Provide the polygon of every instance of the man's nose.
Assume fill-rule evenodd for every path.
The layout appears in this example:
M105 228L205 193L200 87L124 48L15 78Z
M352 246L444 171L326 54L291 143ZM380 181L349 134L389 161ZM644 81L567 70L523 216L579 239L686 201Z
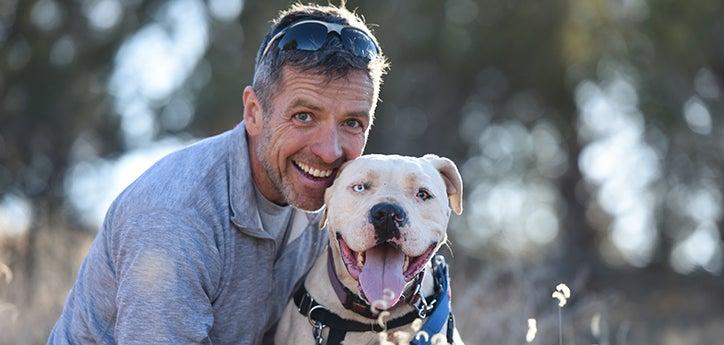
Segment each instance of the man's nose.
M326 163L328 164L332 164L343 156L343 149L341 139L336 126L327 126L318 132L318 137L313 139L314 143L311 147L312 152Z

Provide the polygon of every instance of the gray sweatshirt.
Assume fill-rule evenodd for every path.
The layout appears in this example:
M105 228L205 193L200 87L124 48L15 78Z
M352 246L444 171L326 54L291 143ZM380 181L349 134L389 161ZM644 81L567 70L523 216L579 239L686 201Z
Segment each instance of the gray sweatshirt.
M249 163L244 123L234 129L197 143L162 159L147 171L117 198L108 211L104 223L81 266L78 278L69 294L62 312L48 339L49 344L260 344L279 318L295 286L309 269L326 242L326 233L318 229L318 215L294 210L288 223L289 235L279 236L281 229L264 229L258 209ZM286 244L276 243L286 238Z

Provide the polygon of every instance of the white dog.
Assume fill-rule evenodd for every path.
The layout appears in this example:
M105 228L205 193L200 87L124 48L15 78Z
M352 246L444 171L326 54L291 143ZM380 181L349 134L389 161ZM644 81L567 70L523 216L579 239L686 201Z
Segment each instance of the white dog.
M462 211L462 182L458 170L451 160L432 155L417 158L392 155L366 155L343 165L334 183L325 193L326 207L322 222L328 231L329 247L316 261L304 282L284 311L275 336L275 344L367 344L379 342L378 332L386 331L389 341L418 344L440 343L438 338L450 343L463 344L454 326L450 309L447 267L440 256L431 261L438 248L447 240L446 232L451 208L458 216Z

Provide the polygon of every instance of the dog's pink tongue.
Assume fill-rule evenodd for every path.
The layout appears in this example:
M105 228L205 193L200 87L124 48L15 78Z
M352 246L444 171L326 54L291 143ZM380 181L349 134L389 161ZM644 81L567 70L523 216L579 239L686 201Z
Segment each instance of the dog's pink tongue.
M387 245L382 244L369 249L366 252L365 262L361 273L359 279L360 286L369 303L380 300L386 301L386 308L378 308L381 309L389 309L397 303L404 289L405 283L403 271L404 255L401 251ZM385 296L384 289L389 289L392 293Z

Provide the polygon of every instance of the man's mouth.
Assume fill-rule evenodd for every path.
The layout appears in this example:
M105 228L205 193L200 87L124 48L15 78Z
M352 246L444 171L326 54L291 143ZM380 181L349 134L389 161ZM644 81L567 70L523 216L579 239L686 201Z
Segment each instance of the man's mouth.
M436 247L434 243L419 256L408 256L397 245L387 242L379 244L360 252L356 252L349 248L339 232L337 236L342 259L350 275L358 282L360 290L369 303L380 300L385 302L383 309L388 309L397 303L406 286L424 267L434 253Z
M300 161L292 160L293 165L306 176L311 179L316 180L323 180L328 179L333 176L335 169L322 169L313 167Z

